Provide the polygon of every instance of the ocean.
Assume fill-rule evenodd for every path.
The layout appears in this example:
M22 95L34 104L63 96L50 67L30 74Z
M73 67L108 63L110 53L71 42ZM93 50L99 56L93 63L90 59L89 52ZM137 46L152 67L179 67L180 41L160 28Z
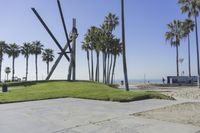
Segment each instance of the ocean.
M129 84L133 84L142 83L162 83L162 79L145 79L147 80L141 79L131 79L130 81L129 79ZM124 80L116 80L113 82L116 84L120 84L122 83L120 82ZM165 82L166 82L166 81L165 80Z

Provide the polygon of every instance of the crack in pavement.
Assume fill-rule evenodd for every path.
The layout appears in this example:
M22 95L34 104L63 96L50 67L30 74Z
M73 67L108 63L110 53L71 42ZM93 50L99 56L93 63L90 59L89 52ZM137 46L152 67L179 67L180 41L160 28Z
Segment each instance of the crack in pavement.
M105 122L108 122L115 119L121 118L122 116L118 117L110 118L107 119L94 122L89 122L85 124L81 124L73 126L74 127L64 128L64 129L53 132L51 133L60 133L68 131L72 132L71 131L74 133L80 133L78 132L73 131L73 129L86 126L91 125L101 124Z

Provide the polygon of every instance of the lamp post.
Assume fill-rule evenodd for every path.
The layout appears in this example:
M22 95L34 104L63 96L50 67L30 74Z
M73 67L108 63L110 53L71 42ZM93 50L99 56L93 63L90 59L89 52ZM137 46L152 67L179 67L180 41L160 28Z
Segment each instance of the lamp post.
M124 16L124 0L121 0L121 12L122 26L122 38L123 52L122 50L123 54L123 67L124 73L125 87L128 92L129 90L128 77L127 73L127 69L126 56L125 41L125 31Z

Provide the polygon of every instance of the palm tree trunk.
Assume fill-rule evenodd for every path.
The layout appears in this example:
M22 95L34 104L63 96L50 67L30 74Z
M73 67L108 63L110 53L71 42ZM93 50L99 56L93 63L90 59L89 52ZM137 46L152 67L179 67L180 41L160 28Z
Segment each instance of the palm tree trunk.
M15 63L15 59L13 55L12 69L12 81L14 81L15 67L14 69L15 64L13 63Z
M97 71L98 67L98 61L97 63L98 58L97 55L98 55L96 51L96 65L95 76L95 80L97 83L97 79L98 73Z
M1 50L0 61L0 83L2 81L1 77L2 67L3 53L3 50L1 46Z
M36 71L36 81L38 81L38 71L37 58L37 54L35 54L35 59Z
M177 71L177 77L179 77L179 62L178 49L178 45L176 45L176 59Z
M107 53L104 51L102 55L103 55L103 82L105 85L107 81L106 80L106 70L107 66L106 68L107 57Z
M110 53L108 53L107 68L107 74L106 79L108 85L109 83L109 74L110 62Z
M91 50L91 67L92 71L91 69L92 73L91 71L92 76L90 77L92 77L92 81L94 81L94 74L93 61L93 50Z
M191 77L191 68L190 55L190 35L188 35L188 63L189 73L189 77Z
M102 56L103 68L103 83L105 83L105 54L106 53L102 52Z
M49 62L47 62L47 76L49 73Z
M97 60L96 64L96 68L95 81L98 82L99 76L99 52L97 52L96 55Z
M91 80L91 75L90 64L89 51L87 49L86 53L87 51L87 56L88 68L89 76L89 80Z
M111 59L109 71L108 78L109 84L111 80L110 81L111 75L111 71L113 63L113 55L111 55Z
M99 64L99 55L100 53L98 51L98 56L97 60L98 64L97 62L98 67L97 72L98 76L97 77L97 82L100 82L100 75L99 70L100 72L99 67L100 69Z
M122 22L122 37L123 49L123 53L122 51L123 55L123 63L124 77L126 90L129 91L128 77L127 70L126 56L125 41L125 31L124 16L124 0L121 0L121 12L122 18L121 16Z
M0 83L1 81L1 77L2 65L2 58L1 56L0 63Z
M107 64L107 59L108 55L106 51L105 54L104 65L105 63L104 69L104 73L105 83L104 81L105 85L107 82L107 78L106 80L107 74L107 70L106 72Z
M197 20L197 16L195 16L195 24L196 38L196 43L197 57L197 63L198 77L198 87L200 87L200 80L199 77L200 79L200 74L199 61L199 52L198 39L198 29Z
M116 57L118 56L114 55L114 60L112 72L111 83L112 84L113 84L114 72L115 71L116 59Z
M28 74L28 59L29 57L27 55L26 60L26 80L27 82Z

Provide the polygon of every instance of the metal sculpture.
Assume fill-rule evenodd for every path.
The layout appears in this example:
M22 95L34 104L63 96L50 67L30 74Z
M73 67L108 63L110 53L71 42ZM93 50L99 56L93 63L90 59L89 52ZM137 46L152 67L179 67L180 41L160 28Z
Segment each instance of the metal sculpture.
M75 69L76 64L75 59L76 43L76 39L78 36L77 30L76 27L76 21L77 20L73 19L73 25L72 32L70 34L70 39L68 36L67 27L66 29L65 20L63 14L61 5L59 0L57 0L58 7L62 23L66 39L66 43L64 47L62 49L62 47L53 34L41 17L38 12L37 12L35 8L31 8L33 12L41 23L46 30L47 32L53 40L60 50L61 52L60 51L59 55L46 78L46 80L49 80L53 73L60 61L63 56L64 55L68 61L69 62L70 62L68 74L68 80L71 80L71 77L74 81L76 79L75 77L76 73ZM72 48L70 44L70 43L72 43ZM70 58L68 55L66 54L70 54ZM69 51L66 50L69 49Z

